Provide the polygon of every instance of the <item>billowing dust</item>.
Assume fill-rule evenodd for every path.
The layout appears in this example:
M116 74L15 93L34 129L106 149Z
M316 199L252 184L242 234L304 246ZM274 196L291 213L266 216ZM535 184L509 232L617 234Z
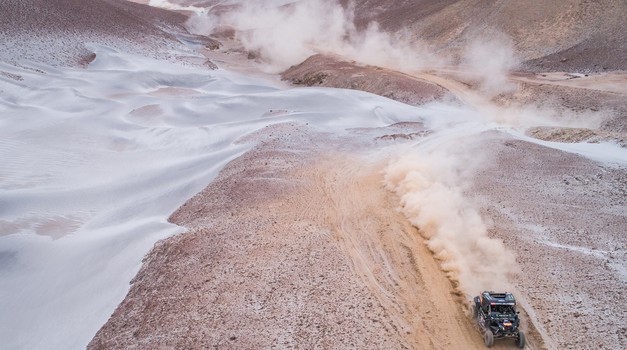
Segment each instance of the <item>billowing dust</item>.
M385 170L385 183L387 188L399 196L403 213L420 231L427 241L428 247L440 262L442 268L450 279L468 296L475 295L483 290L512 290L508 277L518 271L514 253L507 249L502 241L488 236L486 225L478 211L464 196L458 184L456 169L460 163L452 157L441 154L416 154L399 157L389 163Z

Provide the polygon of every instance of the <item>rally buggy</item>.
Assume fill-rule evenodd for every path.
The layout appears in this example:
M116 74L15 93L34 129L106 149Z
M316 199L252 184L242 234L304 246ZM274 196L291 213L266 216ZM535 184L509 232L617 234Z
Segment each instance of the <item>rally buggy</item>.
M491 291L484 291L481 295L474 298L473 309L473 316L482 332L484 341L487 347L491 347L494 343L494 339L507 338L513 338L519 348L525 348L525 334L519 328L520 319L516 310L516 301L514 297L511 293L498 293Z

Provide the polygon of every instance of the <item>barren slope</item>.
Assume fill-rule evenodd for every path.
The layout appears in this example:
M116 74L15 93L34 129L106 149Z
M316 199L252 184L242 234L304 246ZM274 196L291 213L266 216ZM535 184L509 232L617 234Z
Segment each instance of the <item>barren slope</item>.
M254 138L262 140L261 146L229 164L212 184L177 211L170 219L188 228L189 232L160 242L147 258L127 297L90 344L89 349L136 348L202 348L213 347L233 349L277 348L378 349L482 349L481 337L463 311L462 302L426 248L420 235L396 210L398 199L383 188L381 174L383 163L367 160L348 143L337 144L329 138L314 134L303 125L283 124L265 129ZM419 124L394 127L393 132L411 133L423 130ZM331 151L338 146L346 151Z
M485 147L493 161L478 174L469 195L476 197L483 209L483 215L493 220L492 234L503 239L507 245L517 250L522 271L517 282L527 302L531 305L558 349L620 349L626 347L627 329L622 321L626 311L622 303L626 296L627 278L625 271L627 260L624 232L627 222L627 176L624 169L600 164L578 156L521 141L504 139L489 140L486 136Z
M264 130L249 140L261 145L229 164L212 184L172 215L171 221L188 228L189 232L160 242L148 256L128 295L89 345L91 349L203 348L463 349L484 348L480 336L464 313L464 302L446 278L416 229L397 211L398 199L381 187L382 163L364 155L390 143L415 139L427 132L420 124L395 125L384 131L361 130L358 138L341 140L315 133L304 125L282 124ZM480 203L484 214L494 222L490 235L504 239L508 248L517 252L523 273L515 283L524 306L539 329L528 323L530 348L626 348L627 329L622 325L625 276L626 181L624 169L607 167L573 155L529 143L491 136L484 146L494 161L478 175L468 194ZM409 35L425 40L437 51L456 54L477 33L503 32L511 37L526 63L524 69L592 72L627 68L627 35L624 28L625 1L436 1L403 1L357 0L358 23L378 20L386 30L408 29ZM184 59L180 39L185 34L182 15L116 0L67 1L11 0L0 2L1 62L20 65L23 59L55 65L84 65L94 58L86 43L96 43L161 58ZM415 104L444 98L449 90L468 105L492 103L468 82L445 74L418 73L411 75L315 56L285 73L284 77L295 83L360 89ZM609 117L599 129L536 128L529 133L535 137L558 141L624 141L627 122L623 75L608 89L586 86L593 79L580 79L581 85L547 81L537 76L516 75L522 89L510 95L497 96L495 107L512 103L525 104L538 101L567 110L606 111ZM355 140L370 133L378 135L361 144ZM497 343L497 349L514 347L509 343ZM182 50L172 58L172 49Z
M127 52L136 53L158 58L175 59L187 50L174 35L187 35L183 25L187 17L181 14L123 0L74 0L70 1L52 0L8 0L0 2L0 42L2 46L0 53L0 61L20 66L24 60L58 66L82 66L93 60L93 53L89 48L89 44L100 44ZM175 48L180 53L174 54Z
M362 24L374 19L385 29L391 31L408 31L411 36L425 41L438 51L457 54L467 41L477 38L486 41L492 40L494 34L502 33L510 37L521 59L526 62L525 67L535 70L596 72L607 70L627 70L627 33L624 29L624 18L627 11L627 3L620 0L605 0L599 1L577 0L546 1L542 0L525 1L483 0L436 1L432 0L409 1L356 0L357 21Z

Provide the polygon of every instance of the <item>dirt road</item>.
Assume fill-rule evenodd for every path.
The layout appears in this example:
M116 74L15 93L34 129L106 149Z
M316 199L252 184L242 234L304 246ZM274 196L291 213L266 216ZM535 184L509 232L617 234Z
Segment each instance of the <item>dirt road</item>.
M462 310L459 297L454 292L451 283L443 275L437 263L432 257L416 229L410 226L396 210L399 201L382 188L381 173L383 164L364 165L368 161L348 155L337 155L317 162L315 166L304 171L314 175L314 186L307 186L304 195L297 197L317 210L311 212L313 221L322 222L331 227L338 245L343 254L349 258L354 272L385 310L390 321L400 330L399 335L414 349L483 348L481 340ZM340 169L337 164L345 164Z

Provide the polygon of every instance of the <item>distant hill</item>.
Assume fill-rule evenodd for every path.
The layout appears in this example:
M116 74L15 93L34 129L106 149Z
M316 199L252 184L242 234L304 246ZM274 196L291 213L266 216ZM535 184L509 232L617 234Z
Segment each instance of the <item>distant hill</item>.
M90 59L91 52L84 45L91 43L106 45L126 51L164 58L168 53L168 48L182 46L170 32L185 30L182 25L186 19L185 15L122 0L1 0L0 5L0 61L13 64L24 59L59 66L74 66L83 64Z
M377 21L383 29L394 32L405 30L415 37L428 42L436 50L457 55L466 42L479 36L487 40L496 32L505 34L511 38L525 68L532 70L573 71L627 70L627 32L626 28L627 0L558 0L554 1L538 0L515 1L499 0L405 0L398 1L376 0L356 0L356 22L362 25L373 20Z

